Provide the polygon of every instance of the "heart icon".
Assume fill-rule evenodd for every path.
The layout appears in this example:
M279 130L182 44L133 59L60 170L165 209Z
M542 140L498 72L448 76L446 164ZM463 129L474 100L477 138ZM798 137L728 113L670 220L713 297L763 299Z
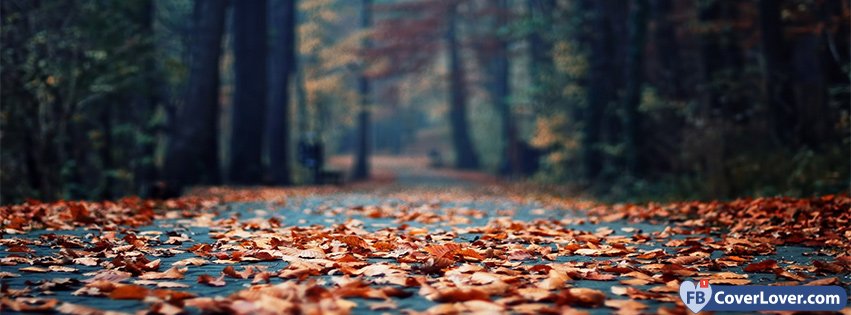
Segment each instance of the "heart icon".
M706 287L696 287L693 281L683 281L680 286L679 291L681 299L683 302L692 312L697 313L707 305L711 297L712 291L711 285L706 284Z

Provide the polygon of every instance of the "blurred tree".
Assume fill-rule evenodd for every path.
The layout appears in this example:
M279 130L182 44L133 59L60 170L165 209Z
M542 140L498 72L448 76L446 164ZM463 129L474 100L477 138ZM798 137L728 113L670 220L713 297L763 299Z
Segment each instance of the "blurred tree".
M457 25L458 21L458 1L448 1L445 14L447 27L445 35L448 58L450 100L449 119L455 153L455 164L458 169L474 169L479 167L478 157L470 139L467 115L467 104L466 87L464 67L461 58L461 48L458 42Z
M219 144L219 89L220 83L219 66L227 0L195 0L194 6L193 20L195 39L190 46L190 69L184 104L175 115L163 172L170 190L180 189L188 185L196 185L200 184L211 185L220 183Z
M47 199L68 198L96 198L135 191L138 178L144 176L141 166L150 158L136 153L150 138L150 116L137 108L126 110L123 104L151 101L149 73L144 67L151 57L150 19L146 18L152 7L150 1L141 0L117 2L13 1L0 3L3 14L0 32L2 39L2 113L3 149L0 155L2 167L2 202L18 201L25 196ZM146 103L144 112L155 105Z
M535 102L540 101L544 83L554 80L553 75L554 66L553 59L553 42L554 16L556 13L557 5L556 0L526 0L530 26L526 36L528 44L529 64L531 85Z
M510 78L509 46L508 29L511 12L508 0L500 0L496 1L485 1L472 20L482 29L473 36L474 47L480 64L484 70L486 87L492 103L500 118L501 138L503 144L501 152L500 173L504 175L518 175L521 169L518 148L518 140L516 122L510 102L511 91Z
M263 171L262 150L264 142L267 89L267 31L266 0L236 1L233 10L234 86L233 109L231 131L229 179L234 184L259 184L263 179Z
M763 79L764 101L768 106L772 117L772 120L778 139L774 141L782 142L791 140L788 127L792 119L793 114L790 102L792 90L789 85L790 75L787 65L787 50L783 35L783 28L781 22L781 1L773 1L759 0L759 12L763 63Z
M618 1L603 0L601 1L587 1L580 4L591 11L593 15L590 26L597 31L592 34L588 34L590 67L588 71L588 100L583 119L584 126L582 143L584 176L586 180L593 181L599 176L605 164L603 150L606 145L604 136L611 131L604 127L614 128L613 124L608 123L607 109L616 96L621 82L619 75L615 75L622 61L618 35L623 33L619 25L624 20L619 16L624 7Z
M290 162L288 149L290 145L289 132L289 121L290 87L292 76L296 69L295 42L296 14L296 0L271 0L269 13L272 35L270 47L269 66L269 113L267 117L267 149L272 183L279 185L286 185L291 183L290 172Z
M302 15L298 28L298 67L296 76L297 126L298 136L304 138L307 134L315 135L317 140L322 140L326 151L331 151L337 148L336 144L350 132L349 127L357 124L357 115L350 115L360 107L357 82L361 67L370 65L361 61L361 42L368 32L359 28L358 13L362 7L360 2L333 0L304 0L299 2L299 10Z
M366 73L366 66L358 79L358 90L360 94L360 105L357 124L357 141L355 157L352 173L352 178L356 180L362 180L370 177L370 135L369 131L371 127L370 120L370 83ZM361 28L365 30L372 27L372 0L362 0L362 6L360 14L361 18ZM362 42L362 46L365 51L370 48L371 42L369 38L365 37Z
M641 164L639 151L641 147L642 136L640 126L641 119L638 109L640 105L640 96L642 87L644 70L644 54L646 42L647 6L647 0L634 0L630 5L628 50L626 64L626 85L623 104L624 136L626 168L630 175L639 175Z

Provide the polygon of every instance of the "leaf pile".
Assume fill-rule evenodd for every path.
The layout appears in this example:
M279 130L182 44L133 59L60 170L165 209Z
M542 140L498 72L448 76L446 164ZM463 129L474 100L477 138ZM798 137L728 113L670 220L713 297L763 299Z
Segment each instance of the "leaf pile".
M5 228L17 233L39 228L68 229L85 226L98 232L84 235L49 233L1 239L6 256L0 259L0 278L25 279L30 275L51 275L43 280L26 280L22 286L2 286L2 307L18 311L55 311L71 314L96 314L99 310L49 297L59 291L93 298L140 301L154 314L175 314L183 312L230 313L346 314L355 311L406 311L410 313L451 314L470 312L535 314L546 313L580 313L587 308L600 308L623 314L645 313L653 309L661 313L685 313L677 293L680 281L706 277L712 284L846 285L851 266L848 243L849 197L835 196L807 199L776 198L719 202L604 206L554 198L538 198L538 209L520 210L530 196L505 194L503 187L487 193L429 190L405 194L390 191L381 197L383 203L360 205L332 202L292 211L328 219L324 225L286 218L295 213L271 211L277 207L308 196L335 199L345 193L326 188L241 190L212 188L187 198L183 204L137 200L97 203L64 202L52 204L31 203L3 208ZM804 264L776 257L778 247L791 244L809 246L821 256ZM223 208L212 211L217 201L268 200L251 214ZM648 232L628 225L613 228L607 223L624 222L665 222L667 227ZM553 216L556 207L585 205L589 216ZM407 298L432 301L428 309L413 310L400 306ZM494 210L460 206L464 201L511 206ZM27 215L30 210L35 223L13 223L14 217ZM138 225L157 223L164 230L142 231ZM590 289L588 283L603 283L608 290ZM189 229L206 229L206 237L191 234ZM174 224L156 220L162 218L176 219Z

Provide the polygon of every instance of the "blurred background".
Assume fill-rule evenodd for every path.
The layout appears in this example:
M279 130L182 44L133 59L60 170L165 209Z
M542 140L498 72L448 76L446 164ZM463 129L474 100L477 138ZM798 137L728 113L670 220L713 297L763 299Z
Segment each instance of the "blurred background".
M196 185L303 185L368 179L373 173L375 157L401 156L425 159L431 167L479 170L512 180L572 187L577 191L612 200L708 198L779 194L797 196L849 191L851 160L849 1L838 0L690 1L656 0L4 0L0 2L2 65L0 129L0 194L5 205L27 199L106 199L129 195L164 198Z

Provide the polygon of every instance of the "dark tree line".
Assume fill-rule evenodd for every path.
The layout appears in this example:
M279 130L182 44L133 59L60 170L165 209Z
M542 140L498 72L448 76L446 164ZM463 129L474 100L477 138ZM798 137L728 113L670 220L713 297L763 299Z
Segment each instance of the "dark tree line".
M635 191L660 192L673 195L726 197L739 194L810 193L848 189L849 126L848 122L849 66L848 3L840 1L683 1L655 0L551 1L547 0L505 1L450 0L393 2L381 5L373 57L391 59L394 66L380 74L386 77L417 75L433 65L423 51L438 55L435 47L445 44L448 63L448 122L457 168L479 168L484 144L472 141L477 128L469 119L472 99L482 92L496 114L501 133L486 140L501 143L498 149L489 151L500 159L495 172L516 175L540 162L539 179L564 183L574 183L591 190L612 193ZM431 34L444 28L445 41ZM521 118L520 112L536 115L532 120ZM526 59L527 69L516 67Z
M68 198L110 198L125 194L172 195L189 186L223 184L290 184L287 120L291 77L294 72L296 12L295 0L256 1L191 1L186 19L175 26L161 21L161 27L178 29L186 39L185 66L158 63L157 56L169 55L159 51L155 23L156 9L152 0L136 0L123 2L3 1L3 97L3 202L19 201L24 196L47 199ZM232 49L234 62L234 87L226 170L224 174L220 150L223 111L221 65L225 54ZM173 90L163 88L166 72L186 79L174 92L178 97L163 95ZM161 167L157 167L157 144L164 143ZM227 29L227 11L232 12L231 29Z
M396 0L392 1L294 0L229 1L225 0L33 1L2 1L2 90L2 149L0 153L3 203L26 198L112 198L126 194L169 195L193 185L241 184L290 184L301 180L292 160L293 137L312 132L350 139L354 160L351 178L368 178L370 156L378 146L391 143L396 153L427 126L443 132L455 168L484 169L510 177L565 184L617 197L639 194L682 197L727 197L744 194L809 194L847 190L851 141L849 111L849 4L845 1L508 0ZM405 103L428 104L411 98L409 90L430 90L423 98L440 100L433 108L417 108ZM439 113L442 121L423 123L426 113ZM388 125L395 139L374 129Z

